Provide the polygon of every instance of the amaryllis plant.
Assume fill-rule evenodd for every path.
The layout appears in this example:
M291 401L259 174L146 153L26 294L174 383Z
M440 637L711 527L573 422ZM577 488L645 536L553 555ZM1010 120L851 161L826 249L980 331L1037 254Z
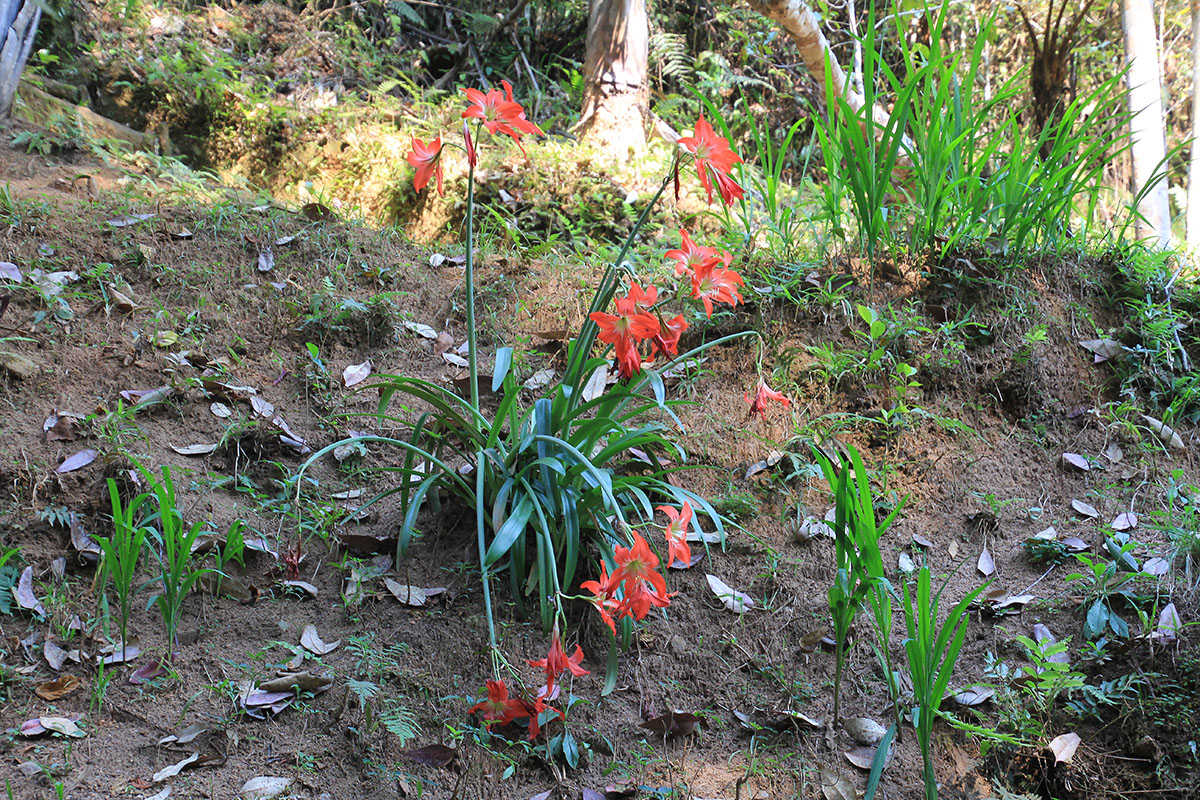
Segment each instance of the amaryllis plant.
M466 163L465 320L468 345L468 387L463 396L447 386L410 376L383 375L366 388L379 392L378 410L368 416L381 428L406 430L405 436L362 435L330 445L312 456L300 471L339 446L354 441L387 443L403 452L399 462L380 469L394 474L393 485L369 499L364 508L395 495L402 511L396 559L405 556L423 509L437 511L447 495L473 511L495 679L473 711L492 727L524 723L532 737L563 712L554 706L562 675L585 675L580 647L567 656L559 637L566 623L565 602L575 599L592 603L613 634L604 692L615 686L617 639L627 642L633 623L671 602L662 571L672 561L692 562L686 534L707 519L723 541L723 520L706 499L667 478L688 466L686 451L671 439L663 418L677 419L660 373L706 349L752 333L744 332L709 341L680 354L682 338L700 312L741 303L743 282L729 253L699 245L684 231L681 248L664 254L677 265L674 285L658 286L638 279L625 262L640 229L669 186L679 186L681 169L692 165L708 198L729 202L743 192L729 172L741 159L702 117L692 136L680 140L674 163L600 281L580 330L568 345L563 381L532 401L522 397L509 347L485 355L478 346L475 299L474 183L480 148L511 139L524 153L525 139L543 134L515 99L511 85L502 81L503 91L467 89L461 136L414 139L410 156L416 190L444 189L443 168L448 152L462 151ZM505 571L513 600L524 614L526 598L535 596L544 631L553 633L547 657L530 662L546 675L541 692L510 688L504 680L491 606L492 576ZM580 560L598 559L592 580L580 581ZM480 364L490 363L490 386L480 387ZM556 741L570 763L567 743L560 732ZM665 527L656 523L656 507L668 517Z

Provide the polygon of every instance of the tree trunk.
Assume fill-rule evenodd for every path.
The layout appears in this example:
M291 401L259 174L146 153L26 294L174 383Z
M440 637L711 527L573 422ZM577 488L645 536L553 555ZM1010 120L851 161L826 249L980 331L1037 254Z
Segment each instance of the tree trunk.
M1191 136L1187 201L1186 234L1188 250L1195 255L1200 247L1200 0L1192 0L1191 8L1192 14L1191 26L1193 40L1192 44L1193 72Z
M865 101L862 94L853 90L845 72L830 48L829 43L819 26L819 20L807 3L802 0L747 0L747 6L778 23L793 39L808 70L823 90L827 63L834 92L840 95L855 112L862 108ZM887 111L877 107L873 112L876 123L886 125L888 118Z
M1153 0L1123 0L1123 29L1126 59L1128 66L1128 98L1131 120L1132 191L1136 194L1144 193L1137 209L1144 219L1138 221L1137 229L1139 238L1152 238L1163 248L1170 247L1171 239L1168 184L1160 172L1158 183L1151 188L1146 188L1163 165L1166 151L1158 50Z
M619 163L641 155L646 148L646 132L649 119L648 96L649 25L645 0L590 0L582 116L577 128L582 139Z
M9 117L18 86L20 75L31 51L41 15L41 9L30 0L0 0L0 122Z

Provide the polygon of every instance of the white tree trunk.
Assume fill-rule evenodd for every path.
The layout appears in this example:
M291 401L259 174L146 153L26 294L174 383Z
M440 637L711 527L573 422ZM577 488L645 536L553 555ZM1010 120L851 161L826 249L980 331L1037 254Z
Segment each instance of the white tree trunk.
M30 0L0 0L0 121L8 118L17 89L21 72L31 51L41 14L41 9Z
M1139 194L1154 177L1166 155L1164 115L1162 102L1159 60L1153 0L1123 0L1123 28L1126 59L1128 66L1128 99L1131 116L1131 147L1133 191ZM1147 190L1137 209L1145 220L1139 222L1137 229L1140 238L1151 238L1164 248L1171 245L1170 213L1167 181L1163 178L1151 189Z
M865 104L865 96L855 89L820 28L817 16L805 0L746 0L748 6L779 24L793 39L807 68L820 87L824 90L827 66L829 71L829 82L834 93L841 97L853 111L858 112ZM902 179L911 163L908 154L914 145L905 133L895 176ZM890 113L877 104L871 111L878 132L888 124Z
M1186 226L1187 249L1195 255L1200 247L1200 0L1192 0L1191 8L1192 12L1191 28L1193 40L1192 45L1193 71L1191 137L1188 184Z

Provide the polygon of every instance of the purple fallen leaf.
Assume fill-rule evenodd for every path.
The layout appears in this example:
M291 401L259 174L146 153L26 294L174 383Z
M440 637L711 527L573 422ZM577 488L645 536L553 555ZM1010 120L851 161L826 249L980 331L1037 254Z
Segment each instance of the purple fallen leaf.
M1110 526L1115 531L1127 531L1135 528L1138 524L1138 518L1136 514L1132 512L1122 512L1114 519Z
M1077 499L1073 499L1070 504L1075 512L1082 516L1093 519L1099 517L1099 511L1093 506L1083 501Z
M704 557L703 553L697 553L692 555L691 560L686 563L679 559L677 559L669 565L669 568L679 570L689 569L702 561Z
M56 473L62 474L80 469L89 465L96 459L98 455L97 451L90 449L85 449L74 454L65 459L61 465L56 469Z
M1087 458L1081 455L1074 453L1063 453L1062 458L1063 462L1073 467L1082 471L1090 471L1091 465Z
M295 696L294 692L288 691L252 691L243 698L242 704L247 707L271 706L285 700L291 700Z
M260 252L258 256L257 263L258 270L265 273L271 271L275 265L275 260L271 248L267 247Z
M23 722L20 727L20 735L27 737L32 737L41 735L47 733L48 729L43 726L39 718L35 718Z
M344 383L347 388L352 387L360 383L370 375L372 366L370 359L368 359L359 364L353 364L346 367L343 373L343 377Z
M33 592L33 570L31 566L27 566L21 574L17 586L13 591L19 606L23 609L33 612L40 617L46 617L46 610Z
M441 768L449 765L456 757L456 750L441 744L434 744L402 752L402 755L407 759L426 766Z
M1086 542L1076 537L1067 537L1060 541L1067 553L1077 553L1086 552L1089 548Z
M5 261L0 261L0 279L11 281L20 284L23 280L23 276L18 266L13 263Z
M990 577L995 571L995 565L994 560L985 544L981 552L977 562L977 568L984 577Z
M132 673L129 678L129 683L133 685L141 685L168 674L169 671L166 666L164 660L157 660L144 665L140 667Z
M140 654L140 647L132 644L130 644L123 648L118 645L114 647L112 651L98 656L97 660L98 664L111 665L130 662L136 659Z

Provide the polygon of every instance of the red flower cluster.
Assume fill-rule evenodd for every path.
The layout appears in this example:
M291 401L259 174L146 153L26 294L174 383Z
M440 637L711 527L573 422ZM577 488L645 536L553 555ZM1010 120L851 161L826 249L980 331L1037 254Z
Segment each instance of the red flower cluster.
M507 686L503 680L487 680L487 699L479 702L467 711L472 714L480 713L486 724L501 727L508 725L521 718L527 718L528 738L532 740L537 738L541 730L540 714L552 707L546 705L545 697L540 695L531 702L515 697L511 697ZM553 709L561 719L563 715L558 709Z
M632 282L626 296L617 300L615 306L616 314L597 312L590 313L590 319L598 325L600 330L598 337L601 341L614 346L620 377L626 379L640 371L642 361L638 346L640 342L649 339L657 339L663 352L667 352L677 345L679 336L687 326L681 315L668 324L669 333L664 337L659 320L652 309L657 300L657 287L650 286L648 292Z
M521 140L522 134L544 135L539 127L527 119L523 107L514 101L512 86L506 81L501 81L504 91L492 89L485 93L473 88L463 89L469 102L468 108L462 113L464 142L469 164L473 168L477 162L475 144L472 139L468 125L468 119L479 119L491 134L502 134L510 136L520 149L525 153ZM415 168L414 188L418 193L427 186L432 176L436 176L439 195L443 194L443 171L440 159L444 148L440 137L434 139L427 145L420 139L414 137L411 151L407 157L408 163Z
M713 183L715 182L720 197L726 205L744 196L744 190L729 174L735 165L744 160L730 149L728 139L717 135L713 127L702 115L694 127L693 136L680 138L677 143L685 150L693 155L700 181L707 194L707 200L710 205L713 198Z
M627 295L615 301L615 314L594 311L589 318L600 327L599 340L614 346L620 378L627 379L640 372L642 361L639 343L649 340L652 345L651 358L660 353L668 357L677 356L679 339L689 325L682 314L668 321L661 318L653 308L658 298L658 287L652 286L645 289L632 281ZM696 245L686 230L681 230L682 248L667 251L664 257L675 262L676 275L689 277L691 284L691 296L702 301L707 316L711 317L714 302L734 305L744 301L737 287L745 285L740 274L730 269L732 255L712 247Z
M610 577L602 563L600 580L583 582L580 586L593 594L592 603L615 635L616 620L628 616L641 620L647 615L652 607L666 607L670 601L662 575L657 570L659 560L643 537L634 532L634 545L630 548L618 546L613 550L617 568ZM618 590L623 595L618 599Z

